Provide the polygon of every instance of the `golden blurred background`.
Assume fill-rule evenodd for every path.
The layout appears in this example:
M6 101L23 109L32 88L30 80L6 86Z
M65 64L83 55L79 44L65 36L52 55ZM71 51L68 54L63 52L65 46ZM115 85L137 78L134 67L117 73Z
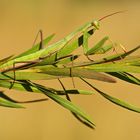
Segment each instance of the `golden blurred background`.
M128 10L121 14L115 15L101 22L101 28L93 37L92 43L99 40L106 35L110 36L113 41L119 42L125 46L127 50L140 45L140 1L120 0L116 1L106 0L102 1L92 0L10 0L0 0L0 44L1 48L0 55L1 58L8 56L12 54L17 54L26 50L32 46L35 37L39 29L43 29L44 36L50 35L52 32L57 34L51 43L55 42L85 23L93 19L97 19L110 13L122 10ZM82 107L93 119L97 126L95 130L92 130L86 127L79 122L66 110L51 100L40 103L26 104L26 109L12 109L0 107L0 140L94 140L140 140L140 115L136 113L129 111L115 105L101 97L99 94L89 96L79 95L71 96L74 103ZM140 92L139 94L140 87L118 80L118 84L111 84L88 80L91 82L97 87L109 94L122 99L138 106L140 106ZM38 98L42 98L45 96L38 94L25 93L13 90L11 91L7 89L1 89L11 96L18 100L26 100ZM79 80L76 78L76 87L82 89L91 89ZM53 81L49 81L42 82L49 86L60 88L59 83L55 80ZM68 88L72 87L71 79L63 79L63 80Z

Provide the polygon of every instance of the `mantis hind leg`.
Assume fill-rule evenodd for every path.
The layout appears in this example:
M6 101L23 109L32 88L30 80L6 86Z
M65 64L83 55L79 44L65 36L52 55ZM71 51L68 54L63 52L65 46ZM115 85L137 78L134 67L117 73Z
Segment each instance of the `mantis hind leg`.
M38 38L39 35L40 37L40 43L39 50L43 49L44 45L43 44L43 31L40 29L37 34L33 42L33 45L31 46L34 46Z
M25 65L27 65L26 66L30 64L37 63L37 61L20 61L22 62L18 61L20 62L15 62L13 64L13 69L12 67L13 73L13 79L12 77L13 81L11 83L11 87L10 85L9 89L13 89L12 88L16 80L16 71L17 67L16 66L15 67L16 63L25 63L25 64L23 67L25 67ZM36 36L32 46L34 46L36 42L39 35L40 35L40 41L39 50L43 49L43 31L41 30L39 30ZM4 73L7 71L3 72Z

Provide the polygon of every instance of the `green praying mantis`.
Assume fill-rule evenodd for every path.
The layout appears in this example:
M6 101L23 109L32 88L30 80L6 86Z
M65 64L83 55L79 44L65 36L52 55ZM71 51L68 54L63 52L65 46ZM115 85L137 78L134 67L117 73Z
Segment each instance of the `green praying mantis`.
M17 70L22 69L24 69L33 65L41 65L43 62L44 64L43 65L48 65L52 64L57 61L55 60L69 59L73 59L73 55L67 55L72 52L82 44L84 53L87 56L91 55L95 53L104 53L113 47L112 46L112 45L104 47L104 51L103 48L103 46L108 39L108 37L105 37L94 46L95 47L89 48L88 45L88 38L97 30L99 30L100 26L100 21L101 21L107 17L123 12L124 11L120 11L108 15L99 19L100 20L91 20L93 21L87 23L79 28L78 29L59 41L51 45L50 45L46 48L42 49L43 44L47 44L48 42L54 35L52 35L47 38L43 40L43 38L42 31L39 31L41 39L41 42L33 47L33 48L22 54L14 58L10 57L6 58L0 66L0 72L4 74L11 71L14 71L14 78L12 79L16 80L17 76L15 76L15 70L17 74ZM110 82L116 82L112 78L106 75L99 73L95 73L95 79ZM74 40L78 35L83 34L78 38L79 40L73 41L73 44L69 45L70 41ZM80 38L82 38L82 43L80 44ZM70 76L75 74L71 74L71 72L68 72ZM35 48L39 48L37 50L33 49Z

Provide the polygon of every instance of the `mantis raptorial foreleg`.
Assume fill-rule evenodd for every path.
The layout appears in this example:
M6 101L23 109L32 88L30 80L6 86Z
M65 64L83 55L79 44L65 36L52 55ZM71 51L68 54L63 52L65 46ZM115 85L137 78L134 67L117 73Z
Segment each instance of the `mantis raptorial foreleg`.
M95 45L91 48L88 47L88 37L89 39L88 35L89 37L88 31L84 31L83 36L83 48L84 54L90 61L94 61L89 58L90 55L99 54L103 54L107 52L112 49L117 53L116 48L117 44L112 41L108 36L106 36L103 38ZM126 51L126 50L120 43L119 47L120 46L125 53ZM107 41L111 44L107 44L106 46Z
M83 48L84 54L89 60L94 61L90 59L89 56L92 55L99 53L103 54L104 53L110 50L113 46L113 44L107 45L109 46L105 46L105 43L110 39L108 38L110 37L106 36L102 39L95 45L91 48L88 47L88 33L86 30L83 34Z

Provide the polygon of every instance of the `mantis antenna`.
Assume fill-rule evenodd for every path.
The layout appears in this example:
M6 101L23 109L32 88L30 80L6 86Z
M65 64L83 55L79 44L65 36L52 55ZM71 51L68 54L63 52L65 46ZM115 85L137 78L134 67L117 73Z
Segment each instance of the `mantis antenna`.
M126 12L126 10L122 10L124 11L118 11L107 15L99 19L98 21L101 21L109 17L117 14ZM120 46L125 53L126 51L126 49L124 48L125 47L120 44Z
M98 21L100 21L104 20L104 19L117 14L119 13L123 13L127 10L123 10L125 11L120 11L109 14L99 19Z

